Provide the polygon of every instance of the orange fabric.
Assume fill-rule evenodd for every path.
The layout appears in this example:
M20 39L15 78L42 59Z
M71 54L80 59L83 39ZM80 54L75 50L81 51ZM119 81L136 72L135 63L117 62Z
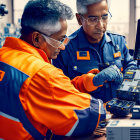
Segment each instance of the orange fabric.
M84 74L80 76L75 77L71 82L72 82L72 83L75 87L77 89L82 92L90 92L95 90L99 87L95 86L94 87L93 80L93 79L95 75L91 73L87 73L89 74Z
M69 39L67 36L63 42L64 45L67 45L70 39Z
M122 66L120 71L122 72L123 71L123 67Z
M63 75L61 70L58 70L58 72L54 71L54 69L51 65L47 67L49 73L46 73L46 66L42 69L35 75L30 83L30 87L29 92L35 94L28 94L27 99L27 106L31 109L29 110L29 114L33 114L30 116L33 116L36 121L38 118L38 113L42 114L39 119L40 119L41 123L47 126L56 134L62 134L62 135L66 134L75 121L77 121L77 117L73 109L79 108L84 109L84 107L88 107L90 103L89 96L85 93L83 98L80 93L74 88L72 84L70 86L70 82L69 78L68 78ZM38 86L40 90L38 92L36 86L37 81L40 81ZM41 92L42 96L38 98L38 96ZM43 81L44 82L46 86L42 85ZM46 77L46 80L44 81L44 77ZM53 120L58 120L56 124L56 121ZM29 119L32 121L32 118ZM49 120L48 122L45 120ZM44 111L47 110L47 112ZM54 88L51 87L53 86ZM58 94L55 93L60 93ZM79 107L76 106L78 105ZM35 108L33 107L36 106ZM66 123L63 122L68 122ZM61 125L61 130L60 128Z
M106 106L108 102L111 102L109 101L103 104L103 105L106 111L107 111Z
M29 134L27 132L22 126L23 125L19 122L14 121L9 119L2 116L0 116L0 139L3 138L1 139L8 140L12 140L13 137L14 139L15 140L19 140L20 137L20 140L33 140L32 136ZM7 131L8 130L10 131Z
M93 69L87 72L89 73L85 74L84 74L80 76L78 76L71 80L73 81L71 81L72 83L75 87L77 89L81 92L91 92L95 90L99 87L104 86L102 85L98 86L94 86L93 81L93 79L96 73L97 75L100 71L97 69Z
M74 110L77 109L82 110L89 107L90 105L91 96L86 93L82 93L75 89L71 82L69 78L65 76L61 70L56 68L51 64L45 62L43 58L36 48L21 40L16 38L8 37L4 45L0 50L0 60L9 64L15 67L30 76L24 83L21 89L20 94L20 99L26 114L29 119L34 126L38 131L44 135L49 127L54 134L65 135L69 132L78 118ZM7 134L10 130L12 132L16 130L7 129ZM21 129L17 129L17 131L23 131L22 127ZM13 136L11 139L15 139ZM21 139L20 137L19 135L19 139Z
M51 63L48 58L44 51L40 49L37 49L37 50L40 54L44 60L46 62L47 62Z
M89 73L98 74L100 71L97 69L93 69L89 71L87 72Z
M0 71L0 81L2 81L5 74L5 72L1 70Z

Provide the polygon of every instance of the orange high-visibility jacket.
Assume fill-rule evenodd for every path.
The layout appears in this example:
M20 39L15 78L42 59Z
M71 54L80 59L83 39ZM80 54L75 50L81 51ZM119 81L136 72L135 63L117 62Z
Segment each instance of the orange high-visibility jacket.
M61 70L57 68L50 64L45 53L20 39L11 37L7 37L5 41L4 45L0 50L0 62L1 62L15 69L23 74L28 76L22 81L15 73L10 78L14 86L6 90L2 88L6 81L3 81L4 77L6 77L8 70L4 71L0 65L0 98L3 99L3 93L6 92L11 96L15 96L12 91L15 90L17 80L22 83L19 91L19 96L20 102L27 117L29 121L38 132L45 136L48 129L52 131L52 133L56 135L71 136L76 136L85 135L93 132L93 131L98 125L100 120L105 119L105 110L102 101L92 98L90 94L80 92L74 87L69 78L65 76ZM6 110L0 108L0 139L11 140L21 140L36 139L28 130L28 126L24 126L22 121L20 121L20 117L16 118ZM10 81L8 84L10 85ZM18 112L18 108L16 111Z

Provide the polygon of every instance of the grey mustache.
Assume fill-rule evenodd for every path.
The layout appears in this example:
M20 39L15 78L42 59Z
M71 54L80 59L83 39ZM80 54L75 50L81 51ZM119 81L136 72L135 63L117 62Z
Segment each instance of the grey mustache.
M104 30L99 30L94 33L104 33Z

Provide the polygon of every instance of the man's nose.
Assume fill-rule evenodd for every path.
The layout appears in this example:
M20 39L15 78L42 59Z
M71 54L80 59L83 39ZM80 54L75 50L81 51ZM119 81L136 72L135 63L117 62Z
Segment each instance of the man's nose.
M102 18L98 19L98 21L96 25L98 28L103 28L104 24Z
M59 47L60 50L65 50L65 45L63 44L62 43Z

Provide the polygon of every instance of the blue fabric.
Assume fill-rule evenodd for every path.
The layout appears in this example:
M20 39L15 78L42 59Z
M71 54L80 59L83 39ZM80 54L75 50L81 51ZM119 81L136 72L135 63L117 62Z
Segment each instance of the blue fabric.
M2 112L15 118L19 119L20 121L23 125L26 130L37 140L43 140L44 138L44 136L39 133L30 122L27 117L25 113L19 98L19 95L20 89L23 83L29 76L15 68L5 63L1 62L0 63L0 70L5 72L5 74L2 81L0 81L0 112Z
M51 132L51 130L48 130L46 134L46 140L63 140L64 138L68 138L67 137L59 135L56 135Z
M116 83L116 87L118 84L118 86L121 85L122 81L123 83L123 76L120 72L120 71L116 65L113 65L109 66L109 67L102 70L102 71L95 75L95 77L93 79L93 84L96 86L103 85L105 81L110 81L110 82L114 81Z
M53 64L57 67L63 70L64 74L70 78L71 79L72 79L77 76L79 76L86 73L92 69L97 68L99 68L99 63L107 63L111 65L115 64L120 68L124 67L122 68L124 69L123 74L130 67L136 67L136 63L132 60L132 58L129 53L129 51L126 46L126 42L124 36L119 35L108 32L105 33L102 40L99 43L99 48L95 50L95 44L90 44L86 38L82 27L79 29L71 35L69 36L70 40L69 44L67 45L65 50L61 51L56 60L53 60ZM101 99L105 102L109 101L110 100L114 97L116 97L116 86L114 82L109 82L111 83L106 83L104 86L99 88L91 93L93 97ZM77 60L77 51L89 51L90 56L90 60ZM114 58L114 53L121 51L121 56L119 57Z
M91 102L90 107L84 110L75 110L76 113L78 117L79 121L78 125L77 126L72 135L73 136L83 136L87 135L92 134L96 127L98 122L99 113L99 108L100 108L100 115L101 113L100 119L99 121L103 121L106 117L106 113L101 100L97 100L93 98L92 98ZM101 104L100 103L101 107L101 108L99 106L99 101Z

